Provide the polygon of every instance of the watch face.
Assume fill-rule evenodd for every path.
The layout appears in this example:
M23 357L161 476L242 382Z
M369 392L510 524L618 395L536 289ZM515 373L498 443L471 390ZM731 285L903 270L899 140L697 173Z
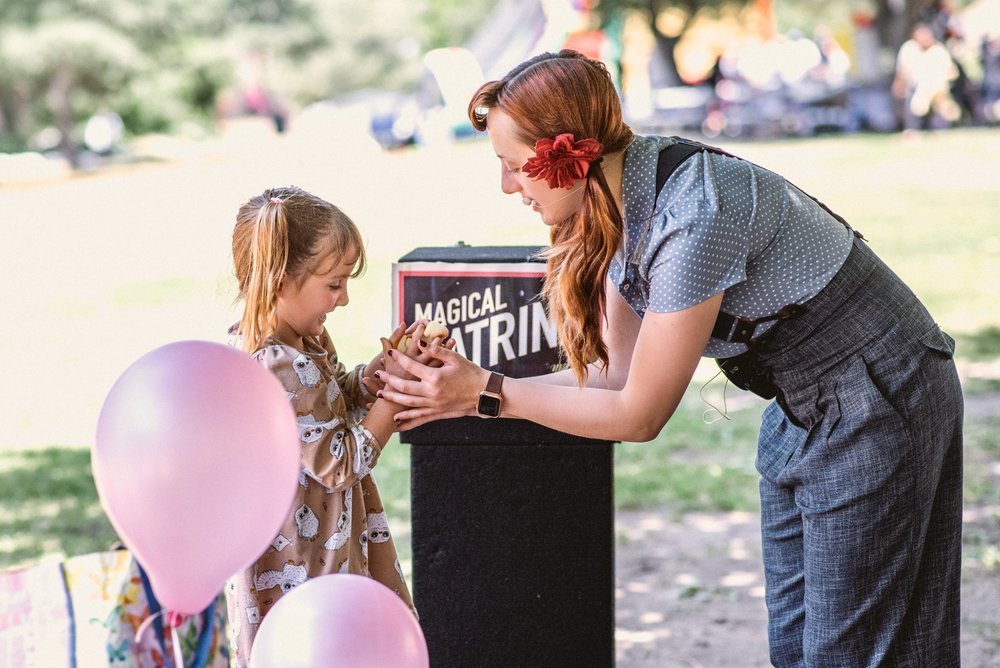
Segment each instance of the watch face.
M501 409L501 402L500 397L482 393L479 398L477 409L478 413L487 417L499 417Z

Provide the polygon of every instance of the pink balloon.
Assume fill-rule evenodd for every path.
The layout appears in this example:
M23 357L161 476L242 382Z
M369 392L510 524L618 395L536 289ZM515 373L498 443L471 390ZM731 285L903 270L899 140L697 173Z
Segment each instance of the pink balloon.
M203 341L182 341L157 348L138 359L119 377L106 398L99 417L91 464L101 502L119 536L146 570L157 599L165 609L192 615L205 609L220 592L227 578L252 564L270 544L288 514L298 483L300 452L295 414L282 386L275 377L246 354L220 344Z
M250 668L311 668L318 666L333 668L427 668L429 664L426 642L416 617L405 603L389 588L370 578L351 574L331 574L308 580L281 598L262 620L250 654Z

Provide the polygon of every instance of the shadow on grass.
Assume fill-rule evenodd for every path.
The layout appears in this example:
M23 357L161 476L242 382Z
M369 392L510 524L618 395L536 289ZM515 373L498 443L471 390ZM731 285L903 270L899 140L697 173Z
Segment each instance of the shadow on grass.
M618 510L671 505L680 516L689 511L758 511L759 505L754 461L760 414L767 403L743 392L730 397L729 419L706 424L706 402L700 397L699 386L692 386L665 430L650 443L619 443L614 448L615 503ZM0 569L26 565L53 554L71 556L105 550L118 539L102 508L92 479L89 448L55 446L38 450L0 452ZM1000 419L993 410L968 411L966 422L965 502L975 507L994 508L1000 504ZM407 568L411 554L409 528L410 514L409 447L394 437L380 459L377 470L380 491L394 529L401 560ZM995 533L991 530L984 542L996 549ZM986 333L976 340L987 342L1000 334ZM995 515L989 514L988 525L996 527Z
M7 568L34 562L44 555L62 554L70 556L108 549L117 537L100 505L90 468L90 453L88 449L65 447L50 447L39 450L0 452L0 568Z

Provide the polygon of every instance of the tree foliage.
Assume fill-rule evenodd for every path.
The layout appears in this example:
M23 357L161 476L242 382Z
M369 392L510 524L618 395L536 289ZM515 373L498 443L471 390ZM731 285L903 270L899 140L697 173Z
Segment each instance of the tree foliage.
M0 151L28 147L43 128L58 128L62 148L72 159L77 127L91 114L105 109L118 112L131 132L170 131L193 121L209 124L227 93L244 83L249 71L274 95L292 107L366 88L405 90L415 88L421 76L421 55L434 48L465 43L498 3L492 0L181 0L0 0ZM721 0L589 0L606 26L620 20L624 12L640 12L652 27L668 72L673 71L672 52L690 21L700 11L752 4L774 6L777 14L798 22L866 7L876 16L886 48L897 48L926 0L904 0L902 12L894 0ZM665 11L682 20L666 32L657 20Z
M97 111L112 110L121 115L129 132L170 131L192 121L210 124L224 95L254 76L275 96L291 107L365 88L404 90L416 86L421 73L420 55L435 47L462 44L492 8L491 0L163 0L0 0L0 150L19 150L36 144L41 130L55 127L60 133L60 149L73 160L80 124Z
M794 27L809 35L819 26L831 23L836 16L845 22L856 10L873 16L883 48L893 56L908 36L912 26L934 7L941 4L940 0L806 0L601 0L596 4L604 25L608 25L624 12L638 12L646 18L657 43L659 55L672 81L663 83L678 86L681 82L673 57L674 49L693 19L699 12L717 10L724 7L752 5L764 12L772 12L775 26L779 31ZM664 33L657 19L667 11L683 20L672 30ZM951 4L958 6L968 5L971 0L959 0Z

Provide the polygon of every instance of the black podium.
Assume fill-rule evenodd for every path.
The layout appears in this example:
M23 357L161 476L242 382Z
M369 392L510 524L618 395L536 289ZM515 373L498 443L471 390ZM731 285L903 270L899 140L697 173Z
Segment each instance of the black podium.
M401 434L401 441L411 444L413 591L433 668L478 668L523 666L588 668L614 665L614 532L612 443L579 438L521 420L464 418L431 423ZM553 330L537 298L545 266L534 259L537 247L458 247L416 249L393 266L394 321L428 317L444 321L465 355L488 368L516 377L545 373L558 360Z

